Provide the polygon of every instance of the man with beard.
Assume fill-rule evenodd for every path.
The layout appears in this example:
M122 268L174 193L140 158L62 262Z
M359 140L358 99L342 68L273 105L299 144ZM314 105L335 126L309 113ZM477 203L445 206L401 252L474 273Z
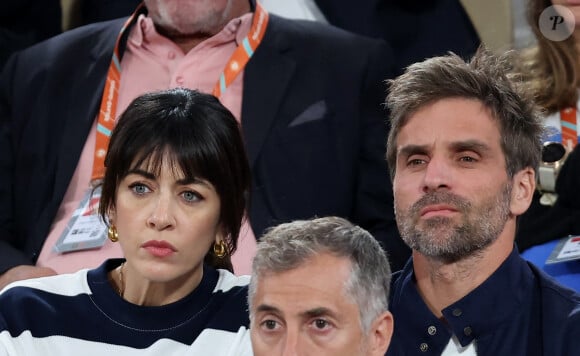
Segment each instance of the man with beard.
M507 74L509 57L495 57L483 48L467 63L455 54L429 59L410 66L404 74L392 81L387 103L392 115L392 123L387 145L387 159L390 166L394 192L396 220L403 239L412 249L412 257L403 270L394 276L389 302L396 324L389 355L577 355L580 348L580 296L558 284L533 265L523 260L514 245L517 218L528 208L534 191L541 148L540 138L542 127L533 103Z
M248 218L241 231L239 251L232 258L236 273L249 273L257 237L268 227L292 220L331 215L344 217L370 231L388 252L395 270L403 265L410 252L399 236L395 221L384 150L387 128L381 103L385 91L384 78L390 76L393 61L390 49L383 41L366 38L315 22L290 20L267 14L255 0L146 0L131 18L93 24L72 30L13 56L0 77L0 258L0 288L11 281L98 266L106 258L121 257L120 248L107 240L104 226L95 222L86 202L98 200L93 187L102 175L109 134L114 125L114 119L137 96L150 91L184 87L214 94L240 121L251 166L253 178ZM234 246L226 254L228 259L235 250Z

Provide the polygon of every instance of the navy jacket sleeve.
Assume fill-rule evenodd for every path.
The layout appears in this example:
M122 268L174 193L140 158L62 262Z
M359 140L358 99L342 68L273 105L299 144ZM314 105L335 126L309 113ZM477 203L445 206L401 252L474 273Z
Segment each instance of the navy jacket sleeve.
M97 24L69 31L30 47L13 55L6 64L0 77L0 273L19 265L35 263L53 222L75 169L85 141L96 114L114 42L122 23L123 19L114 22Z
M13 191L13 148L11 132L11 108L10 103L12 100L12 83L17 63L16 56L12 56L5 67L0 78L0 273L16 265L27 264L32 263L20 249L16 248L17 242L13 227L12 203Z

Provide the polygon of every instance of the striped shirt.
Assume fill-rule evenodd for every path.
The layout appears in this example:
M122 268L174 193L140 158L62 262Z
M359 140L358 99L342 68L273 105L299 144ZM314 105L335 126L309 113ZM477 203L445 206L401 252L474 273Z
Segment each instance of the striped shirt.
M198 287L186 297L177 302L162 306L140 306L129 303L117 295L106 274L121 263L121 258L107 261L93 271L85 269L75 273L21 281L12 284L0 293L0 355L80 355L84 356L117 354L134 355L252 355L249 334L249 322L246 305L248 276L238 277L224 270L215 270L204 266L204 275Z

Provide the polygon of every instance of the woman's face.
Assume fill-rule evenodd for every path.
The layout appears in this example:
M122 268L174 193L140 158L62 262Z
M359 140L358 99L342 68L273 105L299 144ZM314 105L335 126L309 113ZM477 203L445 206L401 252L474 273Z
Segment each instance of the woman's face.
M171 283L175 285L195 288L201 277L203 260L206 253L215 241L222 238L220 227L220 199L213 185L205 180L190 181L183 176L180 169L173 167L165 154L159 176L155 176L146 163L130 172L120 183L117 189L115 208L110 217L117 229L120 243L126 258L126 271L131 273L133 281L141 281L145 285L149 283Z

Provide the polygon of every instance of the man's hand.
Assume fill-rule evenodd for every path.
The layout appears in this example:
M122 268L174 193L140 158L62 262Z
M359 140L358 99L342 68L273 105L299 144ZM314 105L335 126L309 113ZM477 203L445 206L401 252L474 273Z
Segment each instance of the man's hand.
M0 276L0 290L4 288L7 285L12 282L26 279L56 275L57 274L53 269L45 267L40 267L25 265L14 267L8 270Z

